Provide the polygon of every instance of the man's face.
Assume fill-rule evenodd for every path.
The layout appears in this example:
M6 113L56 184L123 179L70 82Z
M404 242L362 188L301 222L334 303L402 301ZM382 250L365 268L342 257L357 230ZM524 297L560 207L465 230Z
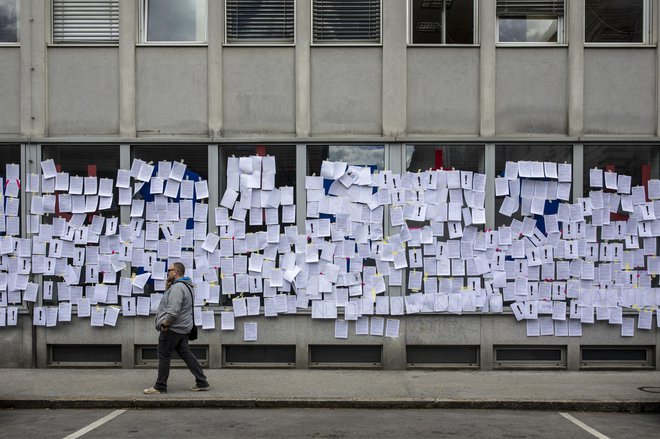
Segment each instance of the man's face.
M172 267L171 266L168 270L168 273L167 280L171 282L175 280L176 276L176 269Z

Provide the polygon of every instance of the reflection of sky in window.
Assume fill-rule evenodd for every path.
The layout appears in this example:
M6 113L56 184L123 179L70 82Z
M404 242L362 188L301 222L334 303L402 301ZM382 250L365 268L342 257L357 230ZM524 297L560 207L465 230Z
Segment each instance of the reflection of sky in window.
M557 17L538 18L526 17L511 17L509 18L499 18L499 28L500 42L557 42Z
M17 18L18 12L18 0L0 0L0 42L16 42L18 34L18 22Z
M198 8L203 6L203 0L148 0L148 41L198 41L197 32Z
M380 170L384 170L384 147L381 145L363 145L357 146L335 145L329 145L328 160L333 161L340 161L355 165L375 166Z

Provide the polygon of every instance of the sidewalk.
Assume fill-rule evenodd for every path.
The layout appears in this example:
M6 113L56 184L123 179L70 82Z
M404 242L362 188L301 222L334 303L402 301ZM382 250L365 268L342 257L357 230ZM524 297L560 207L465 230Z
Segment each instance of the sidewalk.
M205 370L212 388L207 392L191 392L187 390L194 382L187 369L174 369L170 376L168 393L164 395L143 395L142 390L153 385L156 375L156 369L0 369L0 408L146 408L169 407L264 408L290 407L327 408L443 408L591 411L660 412L660 371L619 372L469 371L418 371L221 369ZM640 389L649 386L648 392Z

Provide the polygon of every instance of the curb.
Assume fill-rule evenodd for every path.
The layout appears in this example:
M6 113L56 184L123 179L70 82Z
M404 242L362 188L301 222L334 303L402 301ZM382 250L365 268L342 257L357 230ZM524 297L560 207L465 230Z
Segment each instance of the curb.
M458 409L491 410L562 411L652 413L660 413L660 401L566 401L500 400L472 400L412 399L382 400L352 399L341 400L269 399L151 399L10 399L0 400L0 409L146 409L169 408L209 408L242 409L306 408L349 409Z

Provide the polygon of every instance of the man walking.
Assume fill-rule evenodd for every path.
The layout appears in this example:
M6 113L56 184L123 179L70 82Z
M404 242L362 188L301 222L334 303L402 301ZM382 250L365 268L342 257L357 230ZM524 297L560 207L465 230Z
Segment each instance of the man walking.
M171 356L175 350L186 364L191 372L195 376L196 384L189 390L196 391L203 391L208 390L209 384L198 361L190 350L188 343L189 334L193 326L193 289L191 279L185 276L185 266L179 262L174 262L168 270L167 289L160 303L155 320L155 326L159 333L159 338L157 351L159 363L157 380L154 386L144 390L144 394L162 394L167 393L167 383L169 375Z

